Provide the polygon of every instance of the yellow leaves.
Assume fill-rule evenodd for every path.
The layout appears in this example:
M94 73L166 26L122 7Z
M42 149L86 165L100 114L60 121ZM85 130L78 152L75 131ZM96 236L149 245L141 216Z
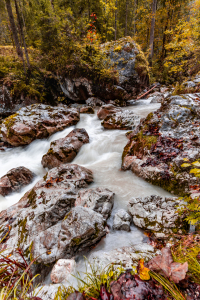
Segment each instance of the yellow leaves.
M200 169L194 168L195 169L191 169L190 172L191 173L195 174L193 175L200 174Z
M183 161L187 161L188 163L189 159L187 158L183 158Z
M200 162L198 161L196 161L191 164L198 167L200 167Z
M144 266L144 259L141 259L139 262L139 276L141 280L149 280L150 278L149 272L150 270Z
M183 163L181 166L182 168L189 167L192 165L189 163Z

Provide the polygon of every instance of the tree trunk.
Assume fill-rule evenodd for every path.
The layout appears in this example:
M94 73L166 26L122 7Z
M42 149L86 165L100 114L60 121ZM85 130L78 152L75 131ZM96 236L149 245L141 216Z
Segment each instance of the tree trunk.
M27 47L25 39L23 30L23 26L20 15L19 10L19 8L16 0L15 1L15 5L17 17L19 26L19 29L22 40L24 47L25 54L27 63L28 69L30 69L30 63L28 54Z
M134 5L134 37L136 33L136 15L138 3L138 0L135 0Z
M91 11L90 10L90 0L88 0L88 19L90 20Z
M23 60L23 53L21 47L20 49L20 45L18 37L17 29L16 27L14 18L11 5L10 0L5 0L9 19L12 33L16 49L17 53L19 58Z
M157 0L153 0L152 5L152 17L151 21L150 38L150 52L149 59L151 65L152 63L152 61L154 53L154 40L155 24L155 17L157 5Z
M125 23L125 36L127 36L127 27L128 13L128 0L126 0L126 10Z
M117 40L117 0L116 0L115 7L116 8L115 11L115 40Z

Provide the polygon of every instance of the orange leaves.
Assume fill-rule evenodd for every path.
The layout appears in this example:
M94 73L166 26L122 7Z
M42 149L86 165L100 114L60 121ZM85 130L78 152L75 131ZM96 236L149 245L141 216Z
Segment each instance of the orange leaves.
M141 259L139 262L138 266L138 270L139 276L141 280L149 280L150 278L149 272L150 270L144 266L144 259Z

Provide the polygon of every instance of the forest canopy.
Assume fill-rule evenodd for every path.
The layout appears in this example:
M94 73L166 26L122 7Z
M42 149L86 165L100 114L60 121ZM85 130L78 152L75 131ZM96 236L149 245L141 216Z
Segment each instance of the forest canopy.
M200 1L177 0L77 0L2 0L0 4L0 41L1 65L0 78L11 78L10 73L14 73L18 77L20 72L29 76L33 76L34 68L41 72L52 72L56 74L72 70L74 65L80 65L80 73L89 67L94 68L97 73L102 71L102 57L99 51L100 44L127 36L131 36L141 47L149 61L151 68L151 80L172 83L176 81L182 81L184 77L190 76L197 73L200 69Z

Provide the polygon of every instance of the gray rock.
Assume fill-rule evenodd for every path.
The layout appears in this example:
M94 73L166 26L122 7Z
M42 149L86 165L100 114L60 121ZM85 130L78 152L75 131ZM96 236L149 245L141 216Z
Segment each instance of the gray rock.
M78 110L74 109L70 109L64 105L57 107L48 106L43 104L35 104L30 106L24 107L17 112L16 114L9 117L4 120L1 127L1 132L3 136L3 140L14 146L19 146L26 145L30 144L33 140L38 139L46 138L58 131L60 131L69 126L77 124L79 120L79 114Z
M141 50L131 37L125 37L115 41L102 44L100 49L102 53L102 60L104 60L104 68L110 69L111 67L118 71L108 83L104 78L97 81L91 79L91 75L83 77L74 77L60 78L61 86L62 91L67 98L75 102L85 102L89 105L93 106L102 105L86 101L89 98L94 97L98 97L106 102L110 100L128 100L135 97L141 91L149 85L149 76L148 63L143 52ZM76 69L79 67L77 64Z
M195 161L200 161L200 129L199 125L200 119L200 92L193 94L186 94L178 96L174 96L164 99L159 110L148 115L146 119L141 119L140 123L134 131L129 136L129 142L124 149L122 167L124 170L131 169L134 173L152 183L160 186L172 193L182 196L187 196L197 192L195 188L200 184L200 178L197 176L199 171L193 170ZM189 162L189 168L185 168L183 163ZM197 162L197 169L199 168ZM141 136L143 137L141 141Z
M96 269L100 271L101 270L107 267L108 265L112 264L115 270L122 267L125 269L132 269L133 266L137 268L138 262L139 260L143 258L146 262L153 258L155 255L159 253L159 251L155 251L155 250L152 246L148 244L143 243L141 244L140 244L128 247L124 247L116 249L109 251L97 251L90 255L88 259L91 264L95 265Z
M123 110L123 111L115 113L116 114L109 115L101 122L102 126L107 129L112 129L129 130L133 130L139 122L140 118L134 114L134 112L126 110Z
M51 272L51 278L52 282L57 284L60 283L66 282L69 278L69 276L75 272L76 263L75 260L71 259L59 259L54 266Z
M0 178L0 194L4 196L5 196L13 192L17 192L18 191L23 187L27 185L33 180L34 174L28 169L24 167L18 167L10 170L7 174Z
M101 214L97 213L89 208L81 207L73 207L69 213L65 215L63 220L52 227L38 233L37 236L33 242L32 249L32 258L35 259L39 263L46 264L54 262L59 259L64 257L71 258L83 251L94 245L106 234L105 227L105 222Z
M86 100L86 104L92 107L97 107L101 106L105 104L103 101L98 98L94 97L91 97Z
M57 167L64 163L69 163L75 158L83 144L89 143L89 137L85 129L74 129L64 138L59 139L54 141L50 143L50 148L46 154L42 157L42 162L43 167L46 167L50 169L56 167Z
M78 191L82 188L86 188L88 184L93 181L93 176L91 171L83 167L73 164L67 164L50 170L32 189L25 194L19 202L0 213L0 225L1 239L7 235L7 239L0 246L6 249L5 255L9 254L11 250L20 247L30 259L36 259L37 264L33 266L34 270L40 268L45 270L45 264L50 264L61 258L71 258L81 251L95 244L105 233L105 221L102 215L88 208L82 207L74 207Z
M161 103L164 99L164 94L159 92L154 92L154 93L150 95L149 99L151 99L151 103Z
M177 232L181 234L185 231L185 224L183 221L186 216L180 216L177 212L178 207L182 207L180 206L184 203L176 197L162 197L154 195L142 198L140 197L136 198L132 198L129 203L128 208L129 213L133 216L133 223L137 226L145 230L152 231L157 238L164 238L173 232Z
M82 206L87 207L103 215L103 216L107 220L110 215L113 207L114 199L114 193L109 190L110 189L102 188L95 188L93 189L83 189L79 191L75 204L75 206Z
M131 217L124 209L120 209L115 215L114 217L113 224L113 229L115 230L119 230L130 231L130 225Z

